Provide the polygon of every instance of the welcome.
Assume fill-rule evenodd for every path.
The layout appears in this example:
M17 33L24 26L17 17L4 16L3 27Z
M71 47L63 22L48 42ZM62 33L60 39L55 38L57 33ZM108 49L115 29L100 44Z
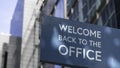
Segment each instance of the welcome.
M83 35L86 36L98 38L101 38L101 31L93 30L84 28L71 26L62 24L59 24L59 27L61 31L73 34Z

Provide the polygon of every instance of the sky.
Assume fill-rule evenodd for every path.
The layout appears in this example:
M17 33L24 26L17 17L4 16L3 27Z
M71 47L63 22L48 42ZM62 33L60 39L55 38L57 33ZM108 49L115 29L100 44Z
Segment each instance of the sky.
M13 12L14 14L15 7L17 3L17 0L1 0L0 3L0 33L5 33L9 34L10 32L10 23L12 18Z

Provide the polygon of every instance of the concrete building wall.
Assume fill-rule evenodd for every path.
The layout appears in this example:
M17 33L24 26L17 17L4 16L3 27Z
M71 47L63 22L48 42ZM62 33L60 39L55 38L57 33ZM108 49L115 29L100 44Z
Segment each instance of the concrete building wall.
M38 20L40 14L39 9L40 11L40 7L42 4L43 0L24 0L24 9L23 22L23 26L22 41L22 46L21 61L21 68L38 68L39 64L38 66L39 59L38 61L39 58L38 51L39 48L38 47L40 41L39 40L39 20L38 22L39 18Z
M4 66L4 59L3 61L4 57L3 59L4 52L4 48L3 50L4 47L5 42L7 45L9 42L9 38L6 34L4 37L4 34L0 34L0 68L3 68Z
M9 38L9 42L7 50L8 54L7 61L7 68L20 68L20 64L21 52L21 38L19 37L10 36Z
M9 35L5 34L0 34L0 68L20 68L20 61L21 47L21 38Z

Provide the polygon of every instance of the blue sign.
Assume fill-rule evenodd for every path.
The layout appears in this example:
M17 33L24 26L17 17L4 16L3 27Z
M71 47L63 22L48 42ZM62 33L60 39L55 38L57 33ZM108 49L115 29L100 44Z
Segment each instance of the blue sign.
M40 39L40 60L43 62L49 62L59 64L61 64L73 66L87 67L90 68L120 68L120 53L119 55L120 49L120 30L112 28L99 26L90 24L83 23L75 21L68 20L56 18L55 17L43 16L42 20L42 24L41 24L42 29Z

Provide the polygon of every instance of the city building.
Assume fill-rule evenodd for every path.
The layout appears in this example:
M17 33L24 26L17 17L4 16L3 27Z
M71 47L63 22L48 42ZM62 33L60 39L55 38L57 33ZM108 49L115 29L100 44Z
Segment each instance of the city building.
M10 27L11 25L10 30L10 34L14 35L15 36L22 37L22 32L23 18L23 10L24 0L18 0L17 4L16 5L16 9L15 7L14 13L12 17L11 23Z
M40 22L41 24L41 19L42 15L46 15L51 16L62 18L70 20L81 21L79 22L94 24L102 26L107 26L115 28L119 28L120 21L119 10L119 5L118 0L24 0L24 5L23 20L22 37L22 43L21 58L21 62L20 67L23 68L81 68L79 67L69 67L62 65L58 65L46 63L41 63L40 60L39 50L40 38L41 27Z
M39 66L39 54L38 56L39 52L38 54L39 50L38 52L39 46L38 48L40 40L39 39L39 33L40 35L39 30L39 26L40 28L39 21L39 14L40 14L39 10L43 2L43 0L24 0L24 4L23 19L22 38L22 44L21 59L21 63L20 67L23 68L38 68Z
M74 20L82 22L88 22L92 24L97 24L103 26L108 26L116 28L118 28L117 23L118 25L116 12L118 15L119 9L119 4L116 4L120 2L117 2L117 3L113 1L119 1L117 0L93 0L87 1L89 0L66 0L62 2L64 3L62 3L61 7L60 6L58 10L57 7L58 5L59 7L59 2L63 1L62 0L53 0L47 1L49 0L45 0L45 4L44 2L43 7L41 7L41 11L43 11L43 14L50 15L58 17L58 16L55 15L58 14L60 15L65 14L62 16L64 16L63 18L67 19ZM115 8L115 4L117 8L116 10ZM56 12L59 10L60 10L60 12ZM56 2L56 3L53 2L57 1ZM53 3L52 4L52 5L49 4ZM61 8L62 6L64 8ZM117 9L117 13L116 11Z
M0 68L20 68L20 60L21 56L20 58L21 52L21 38L19 37L12 36L7 34L1 33L0 34L0 39L1 37L0 46L1 44L0 49Z
M9 41L9 37L3 34L0 34L0 38L2 39L0 43L1 47L0 45L0 68L4 68L7 63L7 61L6 63L4 58L6 57L2 57L4 55L5 56L5 51L8 50L4 48L7 48Z

